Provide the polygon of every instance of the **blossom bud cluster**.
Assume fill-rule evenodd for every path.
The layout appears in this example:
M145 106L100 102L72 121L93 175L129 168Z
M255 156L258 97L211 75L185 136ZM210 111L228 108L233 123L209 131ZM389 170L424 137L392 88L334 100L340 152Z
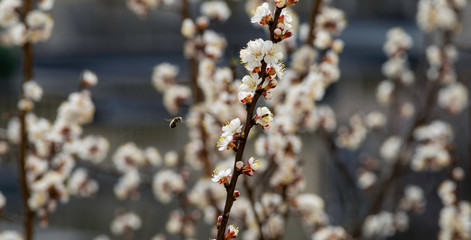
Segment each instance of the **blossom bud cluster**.
M423 31L427 32L431 32L437 30L445 30L458 32L461 30L461 26L459 22L459 12L463 10L467 6L467 1L463 0L443 1L445 0L420 0L418 3L418 9L416 18L419 26Z
M111 224L111 231L114 235L121 236L129 232L132 232L137 230L141 228L142 225L142 221L139 216L135 213L126 211L119 211Z
M457 75L455 69L454 64L458 59L458 51L451 43L445 42L443 46L431 45L426 49L426 54L427 60L430 66L427 72L428 79L432 81L440 81L444 86L440 90L438 94L438 105L452 114L460 114L468 105L468 89L462 84L457 81ZM459 16L467 4L467 1L460 0L448 1L441 1L421 0L418 4L417 22L422 29L427 32L432 32L438 30L443 30L456 33L461 31L461 25L459 21Z
M53 0L41 1L38 5L40 9L33 10L28 13L24 22L20 22L19 9L23 6L23 2L20 0L5 0L0 2L0 26L4 28L4 30L0 36L0 41L6 45L14 45L21 46L28 42L35 43L48 40L52 33L54 22L48 13L44 12L51 10L53 6Z
M363 232L364 236L368 238L375 237L388 237L392 236L398 232L402 232L408 229L409 225L409 219L408 215L404 212L400 211L395 213L384 211L377 214L368 216L365 221L363 227Z
M450 124L437 120L427 125L417 127L414 131L414 139L420 143L416 148L411 161L411 168L415 171L422 171L426 170L437 171L446 167L451 163L452 159L449 149L449 145L453 138L453 133Z
M33 112L28 112L25 117L27 128L27 138L29 151L26 156L26 177L31 190L31 194L27 204L41 219L41 224L46 225L48 212L55 211L58 201L67 202L71 196L89 197L98 191L98 183L89 177L88 173L83 169L74 169L77 159L91 162L95 164L101 163L106 157L109 147L109 143L105 138L98 136L90 136L82 137L82 126L92 121L95 109L90 92L83 88L78 92L74 92L70 94L67 100L60 104L56 118L53 122L37 116ZM42 95L42 88L35 81L28 81L23 86L25 99L39 101ZM12 143L18 144L20 140L20 124L18 118L11 118L8 124L7 137ZM87 86L96 85L97 79L92 71L85 74L95 76L94 83Z
M454 181L450 180L445 180L439 185L438 190L438 194L443 204L443 207L440 212L439 220L439 224L440 230L438 236L439 239L449 239L455 237L465 239L471 237L471 229L468 227L471 222L471 203L464 201L459 201L457 197L457 185Z
M410 69L408 65L407 56L407 51L411 49L412 45L412 41L411 37L400 28L393 28L388 31L387 36L387 40L384 45L383 48L385 52L389 59L383 64L382 69L383 73L389 81L393 81L393 82L407 86L414 82L414 75Z
M343 126L339 127L338 132L338 137L336 141L337 146L349 149L354 150L359 148L366 138L368 131L365 121L359 114L354 114L350 119L349 123L349 127Z
M300 194L294 197L291 204L295 210L301 214L301 218L305 221L306 225L311 226L328 226L328 217L324 209L325 205L324 201L318 196L314 194L306 193L304 194Z
M441 209L439 217L439 224L440 230L438 234L438 239L451 239L455 238L460 239L466 239L471 237L471 231L469 226L471 221L471 204L465 201L461 201L453 205L447 205Z
M399 204L399 208L402 210L407 211L411 211L417 213L422 213L425 209L426 200L424 196L424 191L418 186L413 185L409 185L405 187L404 194L403 198L400 200Z
M193 224L196 219L196 217L191 214L185 216L185 214L180 210L175 210L170 213L170 215L166 225L166 229L169 233L174 234L182 234L186 237L194 237L196 233L196 228L195 224Z
M457 81L457 77L454 65L458 60L458 52L455 46L448 44L448 45L440 47L436 45L430 45L426 50L426 57L430 67L427 72L427 76L430 81L438 81L446 85L454 83Z
M131 196L136 199L139 195L138 188L142 181L142 177L139 171L142 168L148 166L159 167L162 163L162 158L158 150L153 147L148 147L144 149L139 148L136 144L132 142L123 144L117 148L112 158L114 165L119 172L123 174L118 181L114 188L115 195L119 199L125 199Z
M268 3L264 3L258 7L257 7L251 20L252 23L256 23L262 26L267 25L273 26L276 22L276 25L273 30L274 43L290 38L294 32L292 24L293 19L290 13L288 13L286 6L296 3L299 0L279 0L274 2L277 6L277 10L282 9L278 18L279 19L274 19L274 15Z
M154 67L153 72L152 79L152 83L156 90L164 94L164 105L170 113L175 114L178 112L182 104L191 97L191 93L190 89L186 86L181 85L176 83L176 77L178 74L179 70L177 66L167 63L162 63Z

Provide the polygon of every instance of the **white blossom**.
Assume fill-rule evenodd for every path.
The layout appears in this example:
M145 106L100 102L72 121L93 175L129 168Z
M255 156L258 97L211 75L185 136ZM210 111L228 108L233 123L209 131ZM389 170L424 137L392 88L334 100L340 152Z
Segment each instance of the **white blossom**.
M185 184L182 176L178 174L171 170L163 170L155 174L152 184L154 194L157 199L161 202L166 204L170 202L173 196L181 192L185 189Z
M40 101L43 93L41 86L34 81L32 80L28 81L23 84L23 89L25 97L26 97L37 102Z
M34 43L41 41L45 41L49 39L52 33L53 25L54 27L54 22L52 18L47 14L39 10L34 10L29 12L26 18L26 22L28 27L28 40Z
M125 213L121 213L116 216L111 224L111 232L115 235L121 235L127 232L128 231L134 231L140 229L142 225L142 221L138 215L132 212L123 212Z
M215 19L219 21L225 21L231 16L231 12L225 1L212 1L208 2L204 2L201 6L201 13L211 18Z
M439 106L446 109L453 114L457 114L463 111L468 105L468 89L461 83L457 82L448 85L447 87L441 89L438 94L438 102Z

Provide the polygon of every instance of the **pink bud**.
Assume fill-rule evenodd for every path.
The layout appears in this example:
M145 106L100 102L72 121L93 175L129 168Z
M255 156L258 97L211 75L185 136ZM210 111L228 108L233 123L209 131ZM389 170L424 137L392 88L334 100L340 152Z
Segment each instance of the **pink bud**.
M242 169L244 165L242 161L237 161L236 164L236 168L237 170L241 170Z
M240 191L236 190L235 190L233 194L234 199L237 199L240 195Z

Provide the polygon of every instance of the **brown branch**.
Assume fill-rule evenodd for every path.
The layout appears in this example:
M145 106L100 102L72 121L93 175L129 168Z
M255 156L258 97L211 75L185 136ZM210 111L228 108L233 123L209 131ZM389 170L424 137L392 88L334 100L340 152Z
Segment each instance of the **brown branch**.
M248 197L250 201L251 205L250 205L253 212L255 216L255 219L258 225L260 234L260 240L265 240L262 229L263 224L255 208L255 204L256 204L254 195L253 190L249 184L247 178L244 178L244 187L246 188Z
M283 8L280 8L276 7L274 18L274 21L270 23L269 24L270 40L274 43L280 42L281 40L281 38L277 39L275 39L274 32L278 23L278 20L281 14L281 12Z
M313 32L316 24L317 15L320 13L321 9L321 4L323 0L316 0L316 2L312 5L311 16L310 14L309 25L309 34L307 39L305 43L311 46L313 46L314 36Z
M351 193L353 198L351 199L353 207L352 208L354 212L355 216L351 216L356 220L358 217L358 212L359 208L358 205L359 205L357 192L356 179L352 175L345 164L342 161L337 154L338 149L334 141L331 136L327 133L325 129L320 129L319 133L326 145L326 147L335 166L350 187Z
M366 218L370 215L376 214L380 211L385 197L390 187L401 174L407 169L408 165L404 165L403 162L402 155L397 155L399 156L395 159L395 163L392 171L380 187L373 199L367 214L363 217L359 224L352 234L353 238L361 238L362 234L361 229ZM438 80L433 81L428 89L424 106L419 109L423 111L416 115L415 119L404 138L404 142L401 148L401 152L406 149L409 144L413 141L413 133L415 128L425 123L428 119L435 102L437 93L440 88L440 81L444 74L444 70L442 66ZM452 41L451 36L452 38L451 32L447 31L443 35L442 51Z
M20 110L19 116L20 122L20 143L18 164L20 185L22 194L22 200L24 211L24 221L23 223L25 240L29 240L33 239L34 223L34 211L29 207L28 202L30 195L30 189L28 185L26 174L26 159L28 151L28 142L27 131L26 116L27 112L24 110ZM26 42L22 47L23 65L23 84L29 81L33 78L34 63L33 52L33 47L30 42ZM32 0L25 0L23 3L23 8L21 12L21 20L26 26L26 18L32 7ZM21 99L25 98L23 90L21 88Z
M190 82L192 90L192 94L194 98L194 106L204 102L204 94L202 90L198 84L198 76L199 72L198 67L198 60L196 55L189 58L190 76ZM200 154L204 167L205 176L211 177L212 172L212 168L207 147L206 134L207 136L206 130L203 123L205 117L202 115L197 127L199 128L202 142L203 146L202 150ZM183 0L182 5L181 11L182 21L186 19L191 17L188 0ZM197 31L197 35L201 35L205 32L201 31ZM188 39L185 40L188 41Z
M240 140L238 149L236 155L233 168L233 176L231 179L230 184L228 188L226 188L227 195L222 217L217 236L217 240L223 240L224 238L225 231L229 218L229 214L232 207L234 200L234 193L238 177L240 176L241 172L236 170L236 163L242 160L243 155L245 147L250 130L253 126L252 118L255 108L257 102L261 95L261 91L257 91L251 103L246 104L247 115L245 123L246 123L244 130L243 136ZM262 71L262 79L266 78L264 73L266 70L266 63L263 63L261 73Z

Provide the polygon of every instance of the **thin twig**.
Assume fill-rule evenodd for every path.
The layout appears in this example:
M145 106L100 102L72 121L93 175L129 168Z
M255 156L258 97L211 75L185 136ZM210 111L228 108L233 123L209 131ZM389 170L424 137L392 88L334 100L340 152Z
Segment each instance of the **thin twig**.
M29 240L33 239L34 213L27 203L30 196L30 188L29 188L26 176L26 158L28 151L28 139L27 135L26 112L25 110L20 110L19 116L20 120L20 133L21 139L20 143L18 165L19 171L20 185L22 193L22 199L24 211L24 224L23 222L25 239ZM28 41L22 46L23 64L23 84L29 81L33 78L34 63L33 54L33 45ZM23 3L23 8L21 12L21 20L26 26L26 18L32 7L32 0L25 0ZM21 99L24 99L24 93L22 88L21 93Z
M260 238L258 239L263 240L265 239L263 234L262 227L263 224L260 218L255 209L255 203L256 205L255 198L252 187L250 186L248 182L248 178L244 178L243 184L247 191L247 194L251 204L250 205L253 212L255 216L255 219L257 223L259 228Z
M307 39L305 43L311 46L313 46L313 42L315 37L313 33L316 23L317 15L320 13L321 9L321 4L323 0L316 0L316 2L312 5L311 16L310 14L309 25L309 34Z

